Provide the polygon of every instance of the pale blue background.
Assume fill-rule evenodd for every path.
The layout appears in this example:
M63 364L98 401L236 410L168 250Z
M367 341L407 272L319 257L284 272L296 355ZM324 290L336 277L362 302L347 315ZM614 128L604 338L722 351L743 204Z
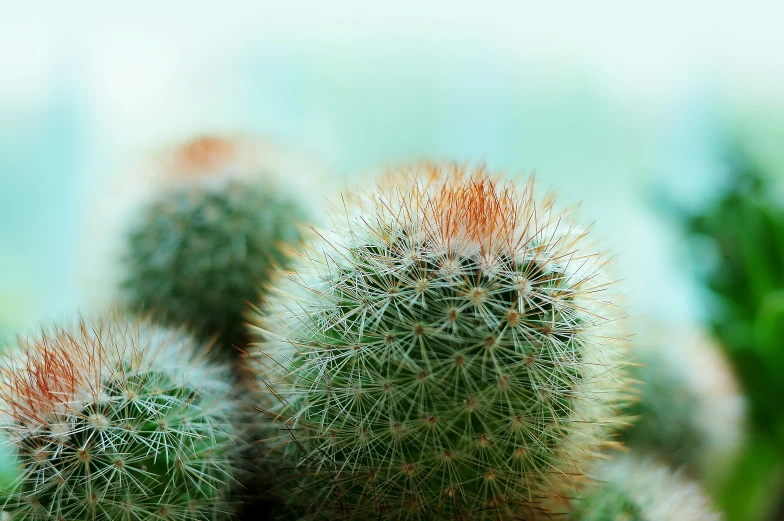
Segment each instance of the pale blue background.
M644 10L619 2L591 2L581 6L481 2L481 9L446 1L423 8L410 1L372 8L356 1L341 4L225 2L206 10L189 3L134 2L134 10L108 7L96 2L1 8L0 35L0 322L7 330L28 331L42 320L66 316L83 307L90 290L79 273L90 239L90 223L108 180L153 148L203 132L255 132L271 136L316 157L342 177L353 177L376 165L424 157L487 161L493 167L532 173L570 202L583 201L583 214L618 257L633 314L687 322L701 313L684 262L684 248L672 224L651 205L656 192L663 189L695 206L714 190L721 174L717 158L726 133L742 135L767 164L778 165L784 79L784 37L779 25L784 10L773 3L664 2Z

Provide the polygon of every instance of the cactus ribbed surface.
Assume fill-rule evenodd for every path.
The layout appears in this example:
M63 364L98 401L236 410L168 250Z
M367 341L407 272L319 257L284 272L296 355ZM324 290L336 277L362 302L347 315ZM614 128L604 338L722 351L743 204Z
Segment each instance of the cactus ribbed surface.
M604 256L573 219L573 212L558 210L551 197L537 198L532 181L507 183L482 168L471 169L451 164L418 165L390 173L372 192L346 195L331 217L335 226L278 283L278 288L255 316L261 382L277 397L263 406L291 432L281 428L280 448L302 471L299 483L286 485L293 504L306 505L312 515L335 519L488 519L531 518L541 507L539 499L583 472L583 466L619 420L616 413L623 377L617 324L619 315Z
M293 197L286 195L279 182L259 165L250 145L216 138L202 138L183 147L165 167L165 174L172 178L170 183L141 207L129 232L123 261L124 271L123 289L129 306L140 311L151 311L168 323L177 326L185 324L206 339L216 336L229 353L235 352L233 345L244 345L244 314L248 303L257 300L273 269L287 265L287 249L297 244L301 238L299 227L304 220L304 211Z
M229 493L234 483L235 432L230 419L234 411L226 367L206 364L193 339L179 332L113 316L90 321L82 320L74 327L53 326L36 338L21 340L17 349L4 355L0 369L0 433L17 458L19 473L13 484L0 490L0 509L13 520L112 521L164 520L215 521L228 518L233 508Z

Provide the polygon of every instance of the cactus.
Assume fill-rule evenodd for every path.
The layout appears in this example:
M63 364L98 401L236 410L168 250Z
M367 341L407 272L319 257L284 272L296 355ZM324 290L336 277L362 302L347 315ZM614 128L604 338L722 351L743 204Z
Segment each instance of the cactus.
M717 346L702 332L668 328L667 344L662 338L648 334L642 336L633 349L634 361L641 364L632 368L631 375L643 383L641 399L628 409L628 414L640 418L622 433L622 440L636 451L643 451L669 461L675 467L686 467L691 474L707 482L716 482L728 471L743 442L745 429L745 404L733 372Z
M233 508L229 495L233 482L234 429L229 419L235 406L229 398L228 371L224 367L206 364L191 337L179 332L111 316L92 321L80 320L77 327L53 326L34 339L20 339L18 348L6 354L0 362L0 432L18 461L18 475L13 484L0 490L0 508L12 520L130 521L151 519L166 520L214 521L228 517Z
M636 458L629 455L616 460L605 461L595 472L594 481L579 497L570 501L571 519L579 521L719 521L723 518L715 509L712 503L697 484L683 477L680 472L673 472L668 468L653 460Z
M536 198L533 181L507 184L483 169L442 164L417 166L390 173L374 193L347 195L332 215L336 230L314 245L288 275L282 275L277 288L252 319L262 382L277 399L262 405L266 413L281 422L280 448L301 471L300 483L286 485L294 504L307 505L311 514L334 519L476 519L515 518L536 513L539 496L578 475L618 419L616 412L623 375L617 326L619 317L604 258L573 219L573 212L557 210L551 197Z
M128 234L123 260L124 279L122 285L129 307L139 311L152 310L160 318L175 326L186 324L203 338L220 337L220 344L230 353L236 352L233 346L244 344L244 314L248 302L256 300L273 267L287 265L286 248L298 243L301 237L299 227L306 213L293 196L288 195L257 154L261 154L251 142L202 138L188 144L174 154L162 167L170 182L141 208Z

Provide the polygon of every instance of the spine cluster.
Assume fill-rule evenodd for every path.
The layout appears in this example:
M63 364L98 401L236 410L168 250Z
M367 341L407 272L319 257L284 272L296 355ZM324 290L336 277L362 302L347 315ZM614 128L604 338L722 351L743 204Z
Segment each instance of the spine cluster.
M231 421L234 412L224 367L208 364L192 338L182 333L112 316L93 321L81 321L74 327L54 326L35 339L21 340L17 349L4 357L0 369L0 432L17 457L19 473L12 485L0 490L0 508L14 520L136 521L141 519L206 521L228 518L233 509L230 494L234 479L234 428Z
M583 473L583 468L619 420L616 414L624 378L619 352L622 347L607 260L569 210L559 210L550 196L538 198L532 181L507 183L482 169L471 170L454 165L423 165L390 174L371 194L358 193L345 199L345 206L333 212L334 229L322 236L278 284L255 318L262 382L278 400L267 404L266 412L282 423L279 447L301 470L300 482L287 486L293 502L307 507L311 515L337 519L465 519L530 518L543 508L539 498Z

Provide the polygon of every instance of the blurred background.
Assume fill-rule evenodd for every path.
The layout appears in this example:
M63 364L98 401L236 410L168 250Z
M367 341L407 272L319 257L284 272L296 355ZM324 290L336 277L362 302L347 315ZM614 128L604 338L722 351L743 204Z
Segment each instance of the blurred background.
M150 151L205 133L247 133L268 136L316 160L339 181L356 180L377 166L424 158L478 161L510 172L533 173L566 202L582 202L582 213L616 257L633 320L706 330L730 360L748 402L749 433L731 472L705 482L731 520L764 520L780 516L784 476L784 379L784 326L784 227L779 180L784 174L784 7L777 3L662 2L643 7L624 2L592 2L581 5L435 2L356 3L352 2L225 2L206 8L191 2L133 2L133 9L85 3L2 6L0 30L0 338L34 329L40 322L90 308L94 288L84 269L91 238L113 179Z

